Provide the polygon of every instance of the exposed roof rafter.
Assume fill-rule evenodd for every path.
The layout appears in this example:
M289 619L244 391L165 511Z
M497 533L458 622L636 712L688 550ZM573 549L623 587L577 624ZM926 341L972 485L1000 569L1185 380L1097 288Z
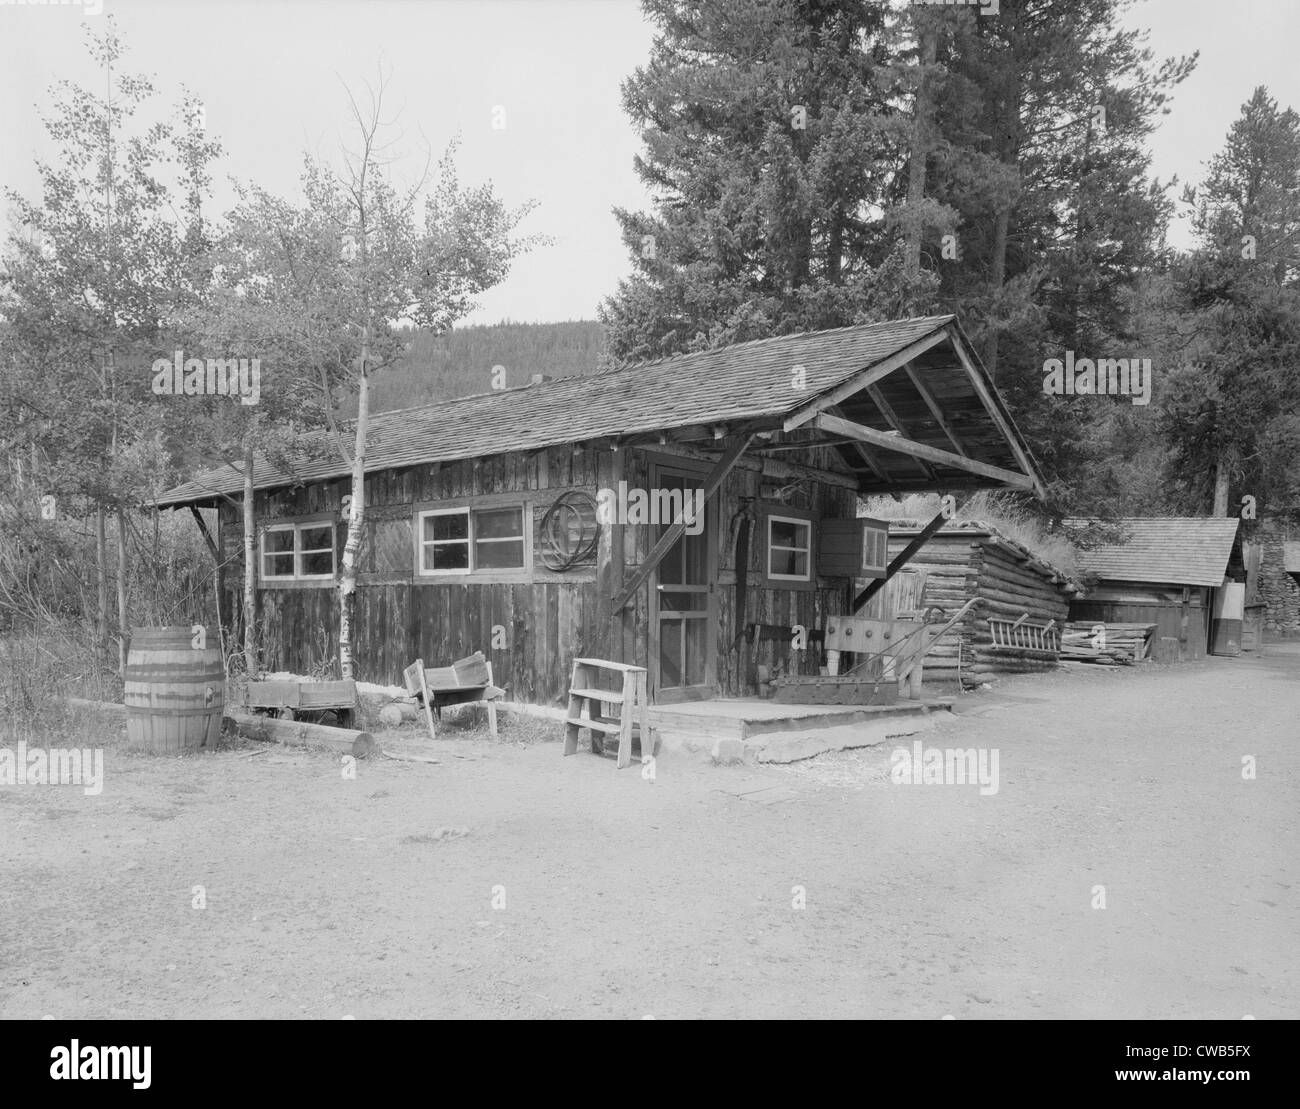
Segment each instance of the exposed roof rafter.
M816 426L829 433L851 437L873 446L923 459L997 481L1013 487L1033 491L1036 483L1033 477L981 462L904 438L898 434L882 432L832 415L822 414L815 417Z

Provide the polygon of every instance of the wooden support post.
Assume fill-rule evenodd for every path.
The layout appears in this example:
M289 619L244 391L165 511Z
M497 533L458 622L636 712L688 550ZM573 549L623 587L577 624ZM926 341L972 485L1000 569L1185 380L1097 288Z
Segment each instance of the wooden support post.
M215 562L219 564L221 560L217 546L209 530L198 509L194 504L189 504L189 509L199 528L206 545Z
M216 587L214 591L218 634L222 636L224 627L222 604L223 569L219 549L199 511L195 505L189 504L189 509L199 528L206 545L214 561L214 573L216 577Z
M941 511L925 527L889 564L884 578L873 581L853 599L850 610L851 616L861 610L910 560L931 537L939 531L948 518Z
M490 696L486 701L490 732L493 739L498 738L498 727L496 698ZM486 660L486 668L489 688L495 687L491 662Z
M643 672L635 675L636 681L636 693L638 700L638 718L641 754L643 764L654 757L654 741L651 731L648 696L648 674Z
M597 650L602 657L623 662L623 635L621 621L615 618L618 614L612 605L613 599L622 589L625 575L625 526L615 519L601 525L598 539L596 580L597 594ZM608 488L617 489L624 474L623 462L626 451L602 452L601 471L608 461L609 473L600 475Z
M1182 591L1179 648L1179 661L1186 661L1188 650L1188 639L1190 608L1190 587L1184 586Z
M632 715L636 702L636 675L630 671L624 671L622 678L622 705L619 717L619 741L616 768L623 769L631 764L632 729L633 723Z

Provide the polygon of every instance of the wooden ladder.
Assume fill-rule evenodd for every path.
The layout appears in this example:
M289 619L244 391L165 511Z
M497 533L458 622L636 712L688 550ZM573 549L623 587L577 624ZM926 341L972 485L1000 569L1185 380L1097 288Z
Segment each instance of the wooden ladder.
M653 743L650 736L646 668L596 659L574 658L566 717L564 756L577 753L580 730L590 729L592 753L601 753L604 748L597 748L597 735L619 735L617 767L621 769L631 764L633 713L639 709L638 725L643 760L653 753ZM601 672L621 673L621 691L598 688ZM618 718L605 716L598 710L605 704L620 706Z
M1045 624L1028 623L1028 612L1013 622L997 618L989 618L991 645L992 649L1031 651L1052 655L1060 654L1060 634L1054 619Z

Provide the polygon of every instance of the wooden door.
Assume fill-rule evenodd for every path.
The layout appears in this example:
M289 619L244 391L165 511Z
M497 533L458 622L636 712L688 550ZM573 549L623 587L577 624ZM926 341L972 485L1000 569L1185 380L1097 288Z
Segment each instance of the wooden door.
M717 575L716 527L714 505L705 506L702 529L697 535L684 534L662 559L651 578L651 699L661 703L707 699L717 695L716 664L717 618L714 585ZM651 467L652 488L660 490L693 490L703 488L703 474L684 467L656 464ZM655 542L672 521L661 521L650 528Z

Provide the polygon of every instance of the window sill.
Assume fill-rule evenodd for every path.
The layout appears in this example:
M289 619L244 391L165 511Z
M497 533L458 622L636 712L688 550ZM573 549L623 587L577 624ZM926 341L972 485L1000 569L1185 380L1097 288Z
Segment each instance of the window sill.
M531 584L533 580L532 571L525 569L512 570L480 571L461 574L438 574L418 573L411 579L414 585L463 585L486 584Z

